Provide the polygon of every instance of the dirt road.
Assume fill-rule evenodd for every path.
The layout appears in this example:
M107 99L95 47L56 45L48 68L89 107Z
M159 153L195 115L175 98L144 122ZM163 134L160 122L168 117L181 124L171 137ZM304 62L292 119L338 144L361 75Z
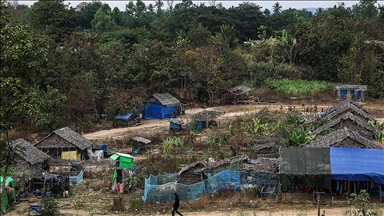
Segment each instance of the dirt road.
M116 140L122 139L126 134L130 132L143 131L143 129L151 130L153 131L162 130L166 131L169 126L169 119L157 120L147 120L143 119L139 125L132 127L116 128L114 129L98 131L93 133L83 134L84 137L88 139L93 141L109 139ZM250 105L235 105L223 106L207 108L206 110L213 110L226 113L219 117L218 120L227 118L231 118L235 116L239 116L251 113L258 112L264 108L266 108L271 111L276 110L280 110L280 104L254 104ZM205 109L197 107L186 110L186 115L180 116L181 118L186 119L193 114L203 111ZM326 104L317 107L320 111L322 107L325 109L335 104ZM376 119L380 122L384 122L384 116L379 116L381 117ZM287 106L283 105L284 108L283 111L287 111ZM364 106L369 110L370 106ZM375 106L371 108L376 108ZM296 106L299 107L299 105Z

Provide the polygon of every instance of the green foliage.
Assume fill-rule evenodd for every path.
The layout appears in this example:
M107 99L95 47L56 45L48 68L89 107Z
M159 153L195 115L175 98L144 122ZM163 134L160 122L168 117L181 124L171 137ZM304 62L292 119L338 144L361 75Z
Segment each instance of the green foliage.
M40 212L42 216L54 216L59 215L59 209L58 202L55 198L51 197L45 197L47 196L43 197L41 205L42 205L42 208Z
M173 148L176 147L181 147L182 145L182 141L180 137L176 137L172 138L173 137L167 137L167 138L163 140L163 153L165 157L169 157L173 152Z
M286 79L276 80L268 79L265 81L265 85L270 88L276 90L277 92L286 93L297 96L307 96L315 94L316 92L320 92L327 93L332 92L336 85L337 84L321 81L316 81L296 80L292 80Z
M289 138L291 142L291 145L297 147L302 147L306 145L314 138L311 134L311 130L303 126L301 126L299 130L293 129L291 132Z
M374 134L374 140L376 141L384 144L384 122L380 123L376 120L372 121L368 121L368 124L375 128L379 130L379 134Z
M227 134L223 133L225 134L214 135L208 136L207 141L207 143L213 146L219 146L227 144L229 140L230 136L231 135Z
M267 123L263 123L262 124L261 119L257 118L252 120L252 123L250 123L242 122L242 127L243 125L244 130L251 134L255 137L265 137L269 135L271 133L272 129L268 122Z
M142 181L139 175L134 172L132 174L127 177L127 179L125 179L125 182L128 186L128 192L131 187L135 187L141 184L142 182Z
M370 203L370 197L368 192L365 191L367 190L361 190L359 194L353 193L351 195L351 204L354 205L355 209L355 210L346 213L349 215L350 214L356 216L376 216L380 215L378 213L373 207Z

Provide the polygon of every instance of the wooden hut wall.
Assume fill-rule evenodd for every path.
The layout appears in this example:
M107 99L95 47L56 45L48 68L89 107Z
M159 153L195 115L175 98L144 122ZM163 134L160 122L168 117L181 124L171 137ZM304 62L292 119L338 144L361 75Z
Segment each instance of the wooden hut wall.
M71 151L77 151L77 153L80 153L76 150L79 148L73 146L71 147L66 147L50 148L41 148L42 151L50 156L55 159L61 159L62 155L62 152Z

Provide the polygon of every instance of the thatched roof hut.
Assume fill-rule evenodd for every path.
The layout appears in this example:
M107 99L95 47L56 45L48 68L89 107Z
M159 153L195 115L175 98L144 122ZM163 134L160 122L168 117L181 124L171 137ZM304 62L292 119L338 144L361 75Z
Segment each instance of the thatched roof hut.
M370 112L366 109L362 107L363 106L354 101L350 99L347 99L339 103L324 110L324 113L325 111L326 115L328 115L333 112L339 109L340 109L347 104L352 104L354 105L363 111L367 113L369 113Z
M201 171L208 167L208 162L207 162L203 160L202 161L198 161L186 166L178 172L178 182L185 184L193 184L201 181L205 179L203 172Z
M51 159L51 157L40 150L25 140L21 138L14 141L11 144L17 154L24 160L31 165L40 164L41 164L45 163Z
M349 112L347 112L347 113L341 116L339 116L333 120L323 125L317 129L312 132L312 134L316 135L321 133L325 130L329 128L339 129L344 127L348 127L351 130L355 131L359 133L363 136L367 138L372 138L373 135L377 135L376 136L381 132L377 130L377 129L370 125L365 121L364 121L360 118Z
M362 119L367 122L370 121L368 120L374 121L374 118L369 114L367 110L363 109L359 106L356 106L355 103L342 103L339 107L338 105L338 109L333 111L334 112L327 113L324 119L332 120L336 118L349 112Z
M251 172L254 171L272 173L277 173L278 171L279 163L277 158L269 158L261 157L254 160L249 159L248 158L247 163L241 163L240 166L240 170L243 171Z
M79 134L68 127L64 127L55 131L51 133L40 141L35 144L36 147L49 155L53 158L71 159L78 160L84 159L88 158L87 148L92 146L93 144L92 142Z
M355 147L360 148L379 149L383 149L383 146L380 145L359 135L355 132L351 130L346 127L342 128L333 132L317 138L313 140L307 145L304 147L311 148L316 148L321 147L319 148L330 147Z

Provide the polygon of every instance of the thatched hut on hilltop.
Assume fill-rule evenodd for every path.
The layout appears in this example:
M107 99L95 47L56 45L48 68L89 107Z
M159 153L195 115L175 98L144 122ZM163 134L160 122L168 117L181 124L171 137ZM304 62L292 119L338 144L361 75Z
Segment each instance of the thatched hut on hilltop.
M339 116L333 120L323 125L312 132L315 135L320 134L324 131L329 128L338 129L345 127L347 127L351 130L358 132L361 135L367 138L371 139L373 135L377 136L380 132L375 128L353 114L349 112L341 116Z
M75 160L81 160L88 159L88 155L87 148L92 147L93 143L68 127L64 127L53 132L46 137L40 141L34 146L36 147L49 155L53 158Z
M313 140L308 144L304 147L310 148L314 148L333 147L355 147L359 148L378 149L384 149L383 146L376 143L361 136L356 134L355 132L351 130L346 127L342 128L344 129L340 129L333 132L317 138Z

